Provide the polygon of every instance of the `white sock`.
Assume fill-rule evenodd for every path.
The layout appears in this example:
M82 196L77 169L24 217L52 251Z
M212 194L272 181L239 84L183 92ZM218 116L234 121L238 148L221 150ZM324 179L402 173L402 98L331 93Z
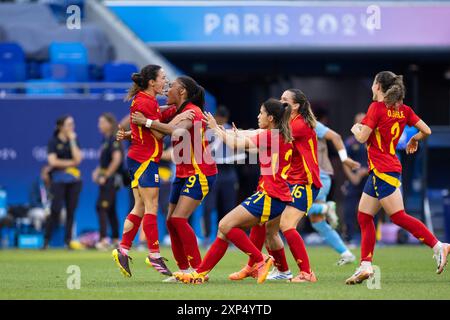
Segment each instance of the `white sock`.
M149 253L150 257L154 259L157 259L161 257L160 253L158 252L153 252Z
M361 267L365 268L372 267L372 262L368 261L362 261L360 265L361 265Z
M442 247L442 242L438 241L434 247L433 246L433 251L436 253L438 253Z

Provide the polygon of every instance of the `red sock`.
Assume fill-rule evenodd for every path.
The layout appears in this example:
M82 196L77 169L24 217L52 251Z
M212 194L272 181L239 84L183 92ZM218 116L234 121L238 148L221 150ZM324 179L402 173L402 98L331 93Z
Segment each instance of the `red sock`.
M150 253L159 253L158 229L157 224L157 216L153 214L147 213L145 215L144 213L143 224L143 230L147 240L148 250L149 248Z
M172 217L172 223L175 229L177 234L180 239L183 246L184 253L188 260L190 265L195 269L200 265L201 261L201 257L197 242L195 233L192 228L189 224L187 218Z
M393 213L390 218L392 222L408 231L412 234L423 243L432 248L435 246L438 241L435 236L431 233L423 223L417 219L409 215L403 210Z
M297 264L299 267L300 271L305 271L303 272L311 273L311 267L310 269L309 259L304 242L302 238L296 229L290 229L283 232L286 239L290 248L292 254L295 259Z
M360 226L361 232L361 262L364 261L372 262L373 254L375 246L376 240L376 230L375 225L373 220L373 216L359 211L358 214L358 222Z
M172 220L174 218L169 218L166 223L169 234L171 241L171 246L174 257L178 266L180 270L187 270L189 267L189 263L183 249L183 244L180 238L177 233Z
M260 262L264 259L261 252L250 240L246 234L243 230L235 227L230 230L226 235L226 236L232 243L256 262Z
M122 240L120 244L121 247L128 250L132 247L132 243L139 229L141 222L142 218L134 214L130 213L127 217L126 219L133 223L133 227L128 231L126 232L124 231L122 235Z
M265 224L261 225L257 225L251 228L250 235L249 237L251 241L259 251L261 251L263 247L265 241L266 229ZM248 266L253 266L255 262L253 258L251 256L248 261Z
M196 270L198 273L202 273L204 274L209 273L211 269L213 269L216 264L221 260L225 253L228 247L228 242L222 239L217 237L206 254L200 265Z
M271 250L267 248L269 255L270 255L275 259L274 264L277 268L279 271L284 272L289 270L289 266L288 266L285 254L284 248L283 248L276 250Z

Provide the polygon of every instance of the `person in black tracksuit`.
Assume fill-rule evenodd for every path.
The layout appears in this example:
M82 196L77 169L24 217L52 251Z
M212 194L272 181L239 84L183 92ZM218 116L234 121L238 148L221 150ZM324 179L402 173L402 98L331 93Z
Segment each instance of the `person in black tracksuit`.
M99 130L103 136L103 141L102 141L99 166L93 171L92 176L93 181L99 185L99 193L96 204L100 228L100 240L96 245L97 250L108 249L109 245L107 234L107 221L111 227L111 234L113 245L118 244L119 238L119 225L116 208L116 195L120 184L123 155L123 150L120 142L116 141L115 136L117 129L117 122L115 116L110 113L104 113L99 117L98 124Z
M65 238L65 243L68 248L71 248L72 232L75 211L78 204L79 195L81 190L81 176L78 167L82 159L82 155L76 137L74 120L69 114L57 119L56 128L52 137L48 144L48 163L51 168L50 174L51 180L50 192L52 196L50 216L47 218L44 242L44 250L48 247L53 229L58 222L61 211L64 205L66 209Z
M354 237L358 204L366 182L368 174L367 165L367 150L365 144L362 144L357 141L354 136L350 136L345 140L345 144L348 156L358 162L361 163L362 167L353 171L346 166L343 166L344 172L347 177L342 189L345 195L344 204L344 217L346 229L345 236L347 242L351 243L354 241ZM355 116L354 123L360 123L366 114L362 113L359 113Z
M211 189L204 201L204 212L203 216L205 229L205 245L208 245L208 240L211 235L212 226L211 215L214 210L217 210L217 221L219 221L230 211L236 206L237 200L237 194L239 187L239 182L236 170L236 162L245 159L246 155L242 152L238 153L228 147L219 139L210 142L211 150L218 169L218 176L214 188ZM216 111L215 116L216 120L219 125L223 125L225 129L232 129L231 125L227 123L229 119L229 110L224 106L219 106Z

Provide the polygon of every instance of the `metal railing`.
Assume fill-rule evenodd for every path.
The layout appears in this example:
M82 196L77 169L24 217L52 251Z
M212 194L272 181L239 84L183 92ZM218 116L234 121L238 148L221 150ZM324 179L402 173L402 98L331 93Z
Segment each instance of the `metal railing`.
M131 87L131 82L63 82L53 81L34 82L6 82L0 83L0 99L26 99L31 97L34 98L83 98L100 98L108 100L121 99L125 97L127 90Z

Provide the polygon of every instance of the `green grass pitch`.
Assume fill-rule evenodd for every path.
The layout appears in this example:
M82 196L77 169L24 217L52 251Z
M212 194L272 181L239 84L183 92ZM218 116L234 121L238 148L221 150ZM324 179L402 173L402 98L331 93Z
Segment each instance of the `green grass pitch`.
M248 299L252 300L273 299L311 299L315 300L334 299L450 299L450 269L439 275L435 275L435 262L431 257L433 251L423 246L377 247L374 263L381 268L381 289L368 289L366 285L348 286L344 284L345 279L352 274L356 265L338 267L334 265L338 257L331 249L324 247L310 247L309 252L313 268L318 278L318 282L313 284L292 284L284 282L267 282L258 286L253 278L234 283L226 279L228 274L239 269L247 259L239 250L229 250L223 259L210 274L210 282L203 285L187 285L179 283L162 283L163 277L145 265L145 253L132 251L133 262L132 266L133 278L123 278L111 257L110 252L50 250L44 252L27 250L0 250L0 299L221 299ZM78 265L81 271L81 289L68 290L67 285L67 268L71 265ZM164 247L163 254L170 258L169 265L175 271L175 266L170 250ZM289 256L289 263L292 270L298 270Z

